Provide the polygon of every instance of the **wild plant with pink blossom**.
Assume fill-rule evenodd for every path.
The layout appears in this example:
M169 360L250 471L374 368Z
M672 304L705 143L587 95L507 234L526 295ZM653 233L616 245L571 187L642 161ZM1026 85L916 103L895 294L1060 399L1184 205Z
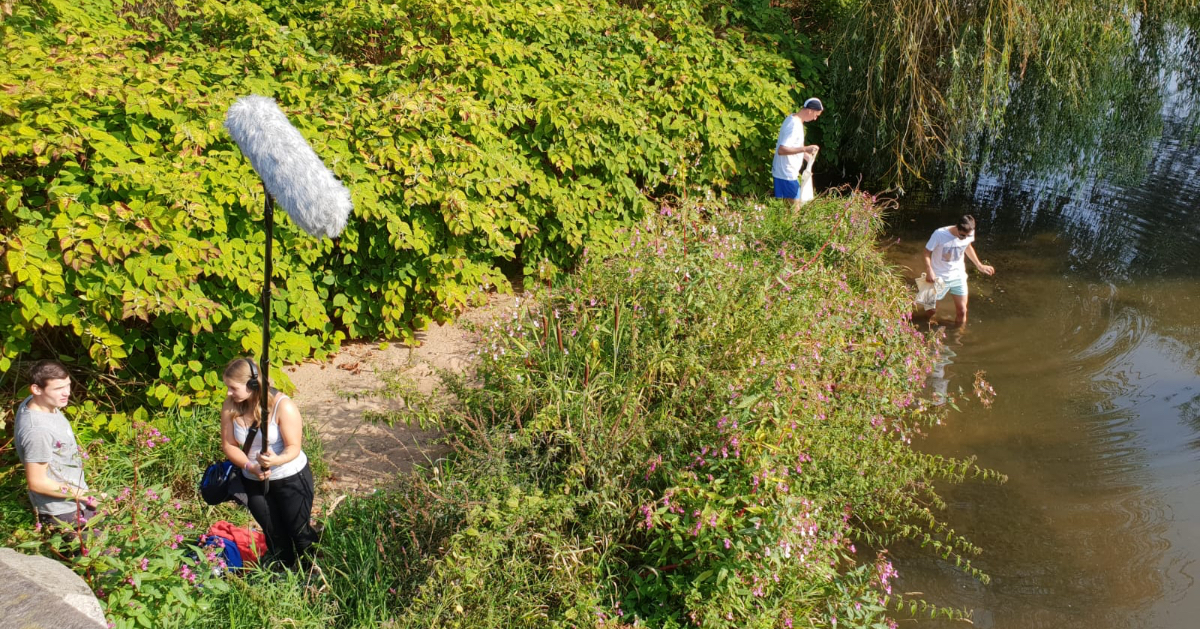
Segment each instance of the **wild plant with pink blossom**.
M882 261L871 240L881 227L878 204L868 196L855 192L818 200L796 215L781 205L706 201L677 204L629 228L623 246L609 256L582 259L574 275L538 290L516 311L487 328L474 380L451 383L456 402L424 416L445 429L461 460L485 461L510 487L507 500L479 494L480 507L464 509L464 532L452 537L433 580L419 590L410 617L431 624L452 624L459 617L522 625L521 609L561 624L590 614L599 621L658 627L809 627L886 625L900 598L878 576L874 557L898 541L913 540L982 579L970 562L977 548L941 523L933 480L997 475L964 462L914 451L911 440L945 413L920 397L937 346L908 321L908 297L899 278L880 271ZM501 615L494 616L496 595L503 587L520 592ZM463 611L444 615L446 598L454 598ZM473 481L497 491L495 479Z

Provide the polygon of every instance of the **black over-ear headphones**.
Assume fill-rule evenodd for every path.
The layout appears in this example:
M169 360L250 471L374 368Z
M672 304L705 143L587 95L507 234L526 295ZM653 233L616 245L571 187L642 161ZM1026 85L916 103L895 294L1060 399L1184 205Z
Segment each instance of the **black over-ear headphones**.
M247 390L254 392L258 391L260 388L259 372L252 358L244 358L243 360L249 365L251 374L249 379L246 383Z

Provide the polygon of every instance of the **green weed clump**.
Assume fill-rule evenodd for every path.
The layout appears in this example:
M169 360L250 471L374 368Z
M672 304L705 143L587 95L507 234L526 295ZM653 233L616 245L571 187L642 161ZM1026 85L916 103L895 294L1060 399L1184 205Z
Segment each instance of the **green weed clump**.
M454 462L412 479L392 516L374 518L377 536L405 547L379 553L421 567L421 579L400 577L394 598L370 608L398 626L486 627L617 626L785 627L886 626L888 609L899 609L887 547L900 539L914 540L982 579L969 562L977 548L939 522L932 481L994 475L965 462L915 453L909 440L938 415L915 396L931 368L931 343L908 322L909 297L872 245L881 223L874 199L856 192L817 201L796 215L781 206L703 201L668 207L628 231L625 247L611 256L587 256L574 274L547 288L487 332L475 381L454 383L455 403L418 416L444 427L458 453ZM418 545L412 530L429 531L434 512L442 517L439 532Z

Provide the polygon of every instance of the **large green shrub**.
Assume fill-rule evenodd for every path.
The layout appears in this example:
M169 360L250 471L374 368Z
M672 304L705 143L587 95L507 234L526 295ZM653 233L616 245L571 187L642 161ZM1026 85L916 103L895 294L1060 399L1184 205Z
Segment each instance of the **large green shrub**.
M763 184L777 121L789 107L789 63L734 27L714 31L693 2L675 2L639 10L604 1L456 2L271 3L150 0L138 3L50 0L19 5L0 25L7 61L0 69L0 210L4 265L0 286L0 370L33 353L76 357L89 384L125 385L119 394L137 400L146 381L151 404L185 408L210 399L220 365L235 353L258 352L262 249L260 183L220 124L233 100L247 93L272 95L351 192L357 209L339 241L314 242L285 221L276 232L272 354L284 361L323 355L345 338L407 338L432 321L444 321L502 279L498 263L517 259L528 274L549 278L586 248L602 251L649 206L646 195L686 195L693 184L728 185L742 177ZM98 430L114 420L95 413Z
M387 538L411 551L382 553L392 566L370 571L429 575L416 581L398 577L396 597L377 596L371 612L405 627L835 627L884 627L901 602L887 548L908 539L982 579L969 561L977 548L939 522L934 480L960 481L965 475L995 476L969 462L924 455L912 450L909 438L940 416L917 396L931 365L928 340L908 323L909 297L898 279L884 272L872 239L880 225L877 205L858 193L814 202L799 217L783 204L760 205L708 202L669 207L631 230L626 247L612 256L590 257L571 275L489 330L481 347L480 386L457 386L455 406L432 411L460 453L455 463L418 476L399 499ZM409 544L410 531L428 531L433 513L442 513L442 539Z

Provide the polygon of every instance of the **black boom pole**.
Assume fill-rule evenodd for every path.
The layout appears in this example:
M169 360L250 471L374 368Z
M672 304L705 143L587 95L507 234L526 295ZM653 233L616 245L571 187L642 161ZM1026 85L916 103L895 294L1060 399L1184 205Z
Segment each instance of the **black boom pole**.
M261 298L263 315L261 356L259 369L260 377L260 406L261 410L260 423L260 432L262 439L261 454L267 454L269 446L269 390L271 301L271 281L273 272L272 257L273 225L273 200L264 183L264 194L265 198L264 213L265 240L264 251L264 281ZM263 482L264 495L269 491L269 476ZM269 475L269 467L262 470Z

